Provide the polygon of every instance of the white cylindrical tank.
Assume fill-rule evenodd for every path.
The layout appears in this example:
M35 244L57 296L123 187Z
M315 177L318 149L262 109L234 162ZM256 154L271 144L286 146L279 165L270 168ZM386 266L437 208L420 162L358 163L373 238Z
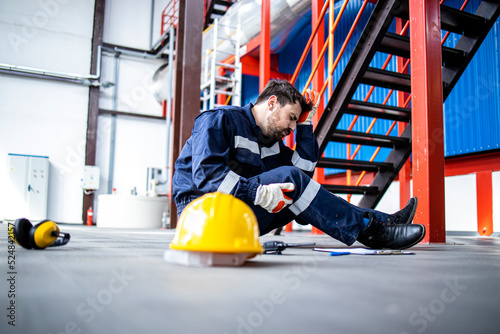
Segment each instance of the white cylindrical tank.
M98 196L98 213L96 226L100 228L142 228L146 229L162 227L162 220L163 212L168 212L168 206L167 197L153 197L126 195L116 195L104 194Z

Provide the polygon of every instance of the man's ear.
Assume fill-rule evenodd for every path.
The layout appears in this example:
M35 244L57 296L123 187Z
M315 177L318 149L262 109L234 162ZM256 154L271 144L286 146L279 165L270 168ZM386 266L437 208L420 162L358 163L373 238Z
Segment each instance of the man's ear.
M274 95L273 95L268 98L267 103L268 108L271 112L274 111L274 110L277 105L277 97Z

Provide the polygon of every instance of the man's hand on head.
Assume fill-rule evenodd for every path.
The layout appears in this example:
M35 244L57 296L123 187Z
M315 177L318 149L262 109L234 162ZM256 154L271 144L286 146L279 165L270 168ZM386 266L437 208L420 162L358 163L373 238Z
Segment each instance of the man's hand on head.
M316 112L320 102L320 94L317 92L313 90L308 89L304 94L304 98L305 98L307 103L312 103L313 105L312 109L310 111L306 111L302 112L297 123L299 125L310 125L313 117Z

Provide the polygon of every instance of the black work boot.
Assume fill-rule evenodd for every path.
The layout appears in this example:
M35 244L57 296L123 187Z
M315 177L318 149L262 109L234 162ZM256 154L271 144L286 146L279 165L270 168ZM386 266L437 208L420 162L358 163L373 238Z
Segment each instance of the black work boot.
M389 215L388 216L388 223L391 224L411 224L413 220L414 214L415 214L418 202L417 197L412 197L408 202L406 206L402 209L393 214Z
M359 235L357 240L369 248L378 249L388 248L389 249L405 249L413 246L422 240L425 235L425 226L418 224L390 224L377 221L372 212L366 212L366 218L370 218L367 226Z

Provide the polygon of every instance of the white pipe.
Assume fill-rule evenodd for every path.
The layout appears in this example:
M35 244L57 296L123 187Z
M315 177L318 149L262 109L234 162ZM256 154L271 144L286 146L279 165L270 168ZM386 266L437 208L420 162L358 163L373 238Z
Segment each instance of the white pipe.
M98 46L97 72L95 75L90 74L88 75L84 75L71 73L67 73L35 68L6 64L0 63L0 69L7 70L7 71L23 73L35 74L49 77L67 79L78 80L83 82L81 84L94 85L91 81L99 80L101 72L101 61L102 55L101 51L101 46Z

